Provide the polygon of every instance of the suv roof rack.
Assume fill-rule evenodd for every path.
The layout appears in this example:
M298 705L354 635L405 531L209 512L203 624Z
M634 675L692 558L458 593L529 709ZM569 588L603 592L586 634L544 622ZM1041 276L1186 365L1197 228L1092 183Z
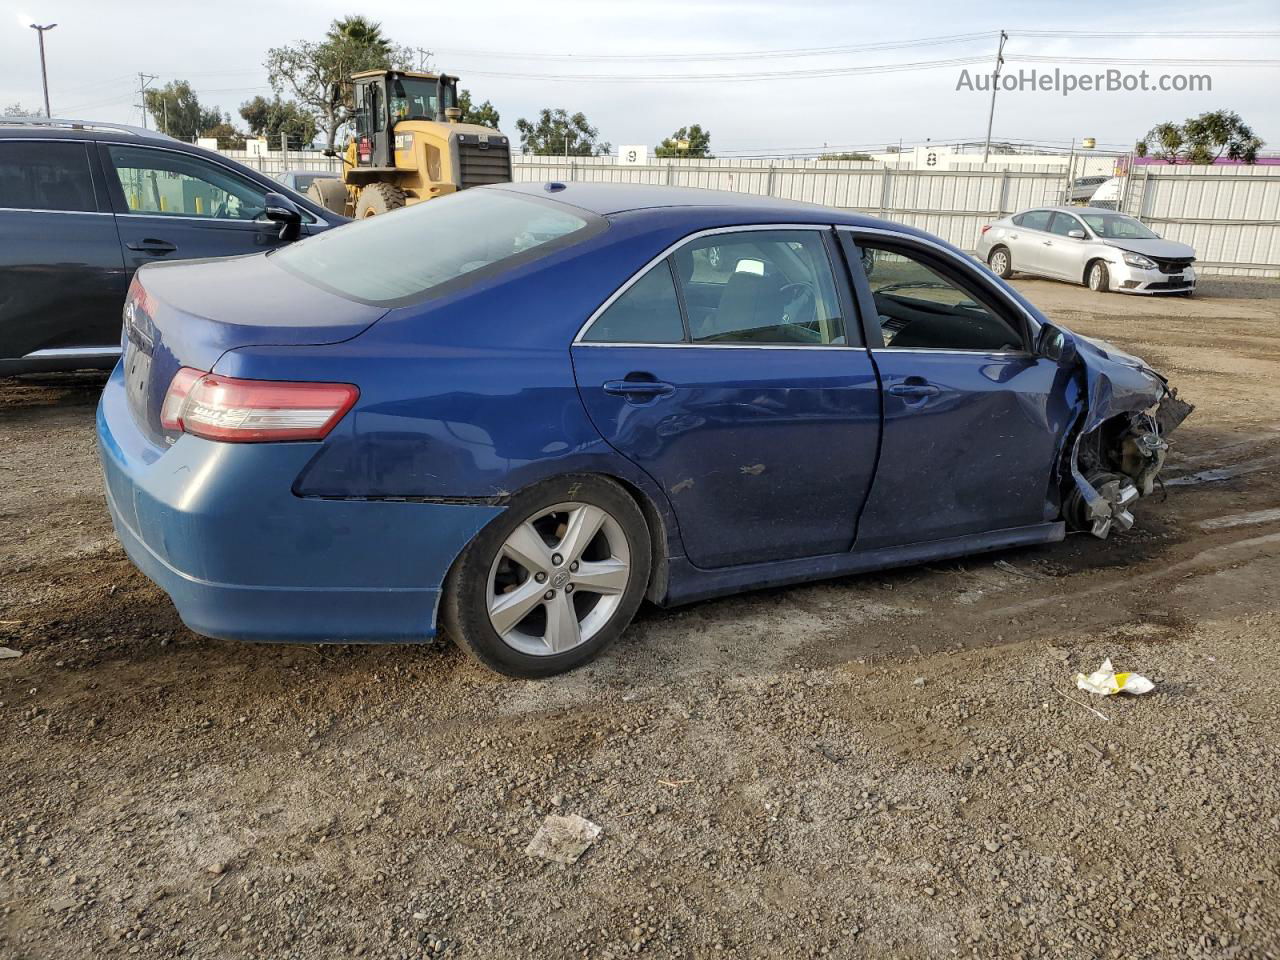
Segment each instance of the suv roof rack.
M131 125L94 121L82 121L64 118L52 118L36 116L0 118L0 126L33 126L77 130L92 130L122 133L143 137L173 140L177 139L157 131Z

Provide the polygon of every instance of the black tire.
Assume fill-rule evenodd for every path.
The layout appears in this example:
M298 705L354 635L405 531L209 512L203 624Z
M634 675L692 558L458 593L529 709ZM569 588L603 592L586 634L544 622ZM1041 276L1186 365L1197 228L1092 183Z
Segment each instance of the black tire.
M1007 247L998 244L988 253L988 265L996 275L1004 279L1009 279L1013 274L1011 254ZM997 257L997 253L1003 255L1001 267L1001 258Z
M367 185L360 190L355 212L356 218L361 219L371 216L388 213L406 205L406 194L400 187L389 183L373 183Z
M1101 260L1095 260L1090 263L1086 275L1086 282L1089 288L1095 292L1105 293L1110 291L1109 272L1105 262Z
M507 676L527 679L547 677L572 670L595 659L617 639L628 626L646 593L651 567L651 540L641 509L622 487L610 479L589 475L572 475L541 482L514 496L502 514L480 532L455 563L447 578L441 603L441 620L451 639L478 663ZM586 504L601 509L614 520L625 539L629 555L629 579L611 616L583 643L563 652L538 655L520 651L502 638L491 621L489 610L491 570L498 569L499 554L517 527L552 507L567 503ZM575 602L590 594L583 590Z
M321 178L313 181L308 189L307 193L310 198L332 212L342 215L346 214L348 199L347 187L340 179Z

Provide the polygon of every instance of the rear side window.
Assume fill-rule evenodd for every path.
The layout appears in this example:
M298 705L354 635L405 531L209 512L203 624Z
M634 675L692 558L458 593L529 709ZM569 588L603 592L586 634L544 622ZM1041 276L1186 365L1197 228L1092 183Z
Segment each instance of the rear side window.
M1051 211L1037 210L1024 213L1013 218L1015 224L1031 229L1040 230L1046 230L1052 213Z
M0 141L0 208L97 212L86 146L84 142L56 142Z
M650 270L600 315L583 337L585 342L622 343L678 343L684 340L683 322L669 263L665 260Z
M390 306L411 302L429 291L441 292L451 282L477 279L517 265L579 241L605 227L604 221L555 202L526 198L503 190L471 189L356 222L285 247L270 254L272 262L322 288L362 302Z

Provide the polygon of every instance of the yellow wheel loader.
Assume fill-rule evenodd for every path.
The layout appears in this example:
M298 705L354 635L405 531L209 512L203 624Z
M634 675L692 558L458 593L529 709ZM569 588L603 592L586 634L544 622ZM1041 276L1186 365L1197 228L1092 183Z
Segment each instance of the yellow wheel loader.
M342 180L314 180L308 195L330 210L357 218L372 216L474 186L512 181L509 138L484 125L460 123L456 76L397 70L374 70L355 74L352 79L356 129L343 154Z

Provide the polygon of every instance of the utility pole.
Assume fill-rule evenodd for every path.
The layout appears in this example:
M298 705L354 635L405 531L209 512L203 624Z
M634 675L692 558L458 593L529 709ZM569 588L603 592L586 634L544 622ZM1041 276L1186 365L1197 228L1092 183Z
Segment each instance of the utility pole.
M992 85L988 124L984 149L983 161L984 166L988 159L990 150L995 101L999 83L1000 72L1003 61L1003 50L1008 37L1007 33L1001 29L995 68L992 77Z
M58 24L39 25L32 22L29 27L37 31L39 38L39 48L45 110L47 118L51 118L50 104L48 87L44 38L44 32L54 29Z
M158 78L154 75L147 75L142 72L138 72L140 101L138 106L141 111L143 128L147 129L145 91L148 84ZM166 115L166 128L167 126L167 113Z

